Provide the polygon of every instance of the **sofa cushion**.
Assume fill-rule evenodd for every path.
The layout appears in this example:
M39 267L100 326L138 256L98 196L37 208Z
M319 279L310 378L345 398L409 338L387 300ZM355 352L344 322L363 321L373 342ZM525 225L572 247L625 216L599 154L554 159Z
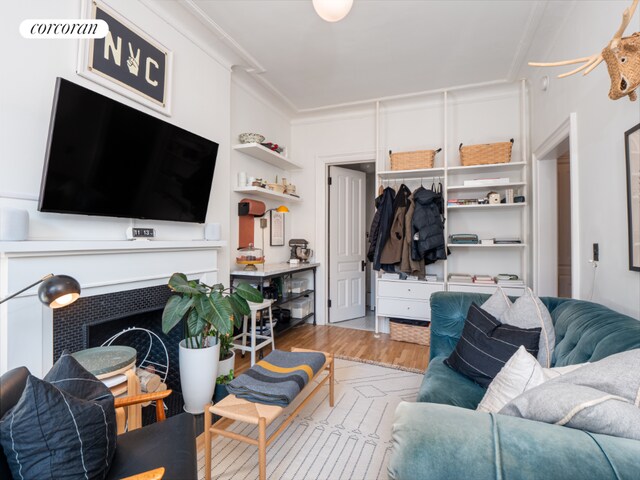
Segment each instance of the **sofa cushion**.
M498 286L496 290L481 306L482 309L489 313L496 318L500 318L505 312L511 308L513 304L502 288Z
M640 442L606 435L592 434L578 430L496 414L478 412L446 405L402 402L397 406L392 433L392 450L388 470L390 479L464 479L468 478L521 480L544 479L582 480L586 479L613 480L638 478L638 459L640 455Z
M445 364L486 388L495 376L516 351L520 345L524 345L527 350L535 356L538 352L538 345L541 328L519 328L512 325L502 324L494 317L480 308L477 304L473 303L469 309L462 334L452 354L445 360Z
M474 410L483 397L485 389L465 376L458 373L444 364L445 356L432 359L424 377L417 398L417 402L427 402L452 405Z
M19 401L0 421L0 440L14 478L60 479L65 478L103 478L110 467L116 444L116 427L113 397L107 387L88 372L72 356L63 354L43 381L31 375L27 378L26 385Z
M497 413L509 402L526 391L538 386L551 379L570 372L587 364L580 364L554 368L543 368L536 359L521 346L495 377L488 387L486 393L476 410Z
M520 395L505 406L500 413L594 432L640 440L640 348L616 354L551 380Z
M116 453L106 480L114 480L161 467L165 467L164 479L194 480L198 479L196 462L197 458L195 420L192 414L182 413L167 419L118 436Z
M524 294L508 309L498 318L501 322L523 328L533 328L537 327L541 328L537 358L541 365L548 368L552 366L553 353L555 348L555 332L553 322L550 313L538 297L534 295L531 289L527 287Z

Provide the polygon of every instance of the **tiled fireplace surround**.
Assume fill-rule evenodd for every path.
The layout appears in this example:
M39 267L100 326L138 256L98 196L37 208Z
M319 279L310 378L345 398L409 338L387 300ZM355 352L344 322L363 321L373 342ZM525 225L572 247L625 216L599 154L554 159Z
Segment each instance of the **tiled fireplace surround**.
M53 362L57 359L63 351L67 350L72 353L95 345L95 341L89 342L89 331L98 326L107 326L104 324L126 322L126 327L133 326L141 326L133 321L127 323L127 318L131 318L142 312L153 312L157 317L161 315L160 311L164 306L171 293L166 285L117 292L81 298L73 304L66 308L54 311L53 320Z

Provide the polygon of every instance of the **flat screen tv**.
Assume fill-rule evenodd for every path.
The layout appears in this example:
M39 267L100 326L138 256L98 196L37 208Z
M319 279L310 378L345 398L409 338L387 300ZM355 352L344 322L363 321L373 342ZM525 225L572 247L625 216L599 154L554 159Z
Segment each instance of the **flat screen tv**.
M201 223L205 221L216 161L218 144L64 79L57 78L38 208L40 212L50 212Z

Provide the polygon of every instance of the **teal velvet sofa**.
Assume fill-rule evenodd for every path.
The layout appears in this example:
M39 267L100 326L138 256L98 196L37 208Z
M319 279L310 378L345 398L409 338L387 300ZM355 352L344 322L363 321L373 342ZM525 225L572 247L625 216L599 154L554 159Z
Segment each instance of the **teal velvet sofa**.
M416 402L401 402L395 413L392 450L388 468L389 478L398 480L423 479L502 479L506 480L535 479L640 479L640 441L609 436L508 416L474 411L485 392L484 388L449 368L443 363L457 344L471 301L481 305L489 296L475 293L439 292L431 296L431 336L430 359ZM560 366L598 360L615 353L640 347L640 321L614 311L599 304L578 300L544 297L540 298L550 312L555 326L556 344L553 366Z

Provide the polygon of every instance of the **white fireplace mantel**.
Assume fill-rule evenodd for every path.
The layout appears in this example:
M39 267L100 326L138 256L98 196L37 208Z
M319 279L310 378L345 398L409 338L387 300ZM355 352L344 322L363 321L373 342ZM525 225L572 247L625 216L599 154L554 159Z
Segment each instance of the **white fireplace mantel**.
M181 272L191 277L201 278L208 283L215 283L217 279L218 264L217 257L218 251L227 246L225 241L181 240L177 241L155 240L137 240L133 241L44 241L0 242L0 299L23 288L49 273L70 275L80 281L83 297L165 284L173 272ZM17 297L0 305L0 374L12 368L22 365L27 366L34 375L41 376L48 371L52 364L53 348L53 313L36 299L37 286Z

